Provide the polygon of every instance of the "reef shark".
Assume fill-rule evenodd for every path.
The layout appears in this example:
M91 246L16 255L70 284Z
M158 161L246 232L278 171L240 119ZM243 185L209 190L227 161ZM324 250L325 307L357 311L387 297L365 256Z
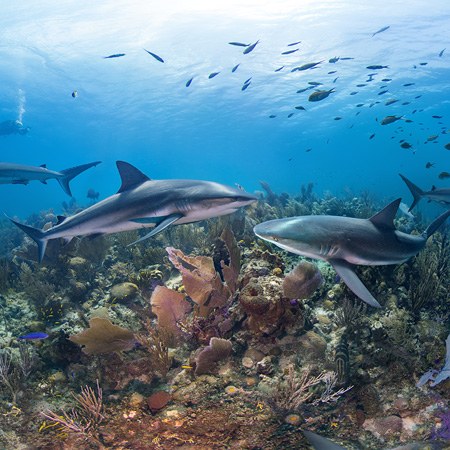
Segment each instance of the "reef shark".
M402 199L397 199L369 219L363 219L323 215L302 216L268 221L255 226L254 231L257 236L287 251L310 258L324 260L331 264L344 282L354 294L371 306L380 307L380 305L364 285L353 270L353 265L386 265L403 263L423 249L427 240L445 221L450 215L450 209L434 220L422 234L418 236L407 234L396 230L393 222Z
M132 244L153 236L173 224L185 224L233 213L239 208L257 201L257 197L238 189L210 181L186 180L152 180L128 162L116 161L122 184L117 193L70 217L58 217L58 224L46 231L28 226L11 219L14 223L32 238L38 245L39 263L43 259L48 241L53 239L62 238L68 243L74 236L96 236L124 231L153 227L152 231Z
M81 173L90 168L100 164L100 160L96 162L90 163L59 171L60 172L47 169L46 165L36 166L24 165L13 163L8 163L4 162L0 163L0 184L20 184L27 185L30 181L35 180L41 181L43 184L47 184L46 180L53 178L57 180L66 194L72 196L69 183L72 179Z
M434 185L430 191L424 191L405 177L405 176L399 174L411 192L413 196L413 202L408 210L411 211L418 202L424 197L428 198L430 202L431 201L435 201L445 205L450 205L450 188L436 188Z

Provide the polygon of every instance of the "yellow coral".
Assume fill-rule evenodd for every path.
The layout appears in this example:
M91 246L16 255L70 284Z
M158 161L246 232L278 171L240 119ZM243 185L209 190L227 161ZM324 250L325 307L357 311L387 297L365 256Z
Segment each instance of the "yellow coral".
M278 267L277 267L273 269L272 274L275 276L281 276L283 273L282 269Z

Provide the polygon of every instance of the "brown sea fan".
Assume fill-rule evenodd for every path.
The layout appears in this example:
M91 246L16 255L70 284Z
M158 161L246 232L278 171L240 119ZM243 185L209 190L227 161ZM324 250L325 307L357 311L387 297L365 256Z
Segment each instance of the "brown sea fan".
M316 265L306 261L302 261L290 272L286 276L283 282L283 296L289 299L305 299L311 296L314 292L322 283L323 279L320 271Z

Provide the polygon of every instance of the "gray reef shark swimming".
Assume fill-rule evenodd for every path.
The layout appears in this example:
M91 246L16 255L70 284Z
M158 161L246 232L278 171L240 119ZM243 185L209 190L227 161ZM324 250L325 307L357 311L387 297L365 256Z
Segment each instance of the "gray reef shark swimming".
M255 226L254 231L257 236L287 251L310 258L324 260L332 265L340 277L353 293L371 306L380 307L380 305L364 285L353 270L353 265L386 265L403 263L423 249L427 240L445 221L450 215L450 209L434 220L422 234L418 236L407 234L396 230L393 222L402 199L397 199L369 219L350 218L346 217L322 215L302 216L268 221Z
M413 196L413 202L408 210L410 211L414 208L419 201L424 197L429 199L429 201L434 201L445 205L450 206L450 188L436 188L434 185L430 191L424 191L405 177L405 176L399 174L411 192Z
M100 164L100 160L96 162L90 163L59 171L55 171L47 169L46 165L36 166L23 165L14 163L8 163L4 162L0 163L0 184L20 184L27 185L30 181L35 180L42 182L43 184L47 184L46 180L53 178L57 180L66 194L72 196L69 183L72 179L81 173L90 168Z
M185 224L233 213L239 208L255 202L258 198L241 190L214 182L176 179L166 180L152 180L132 165L122 161L116 161L122 183L117 193L74 215L66 218L60 216L58 224L46 231L28 226L11 219L14 223L32 238L38 245L39 262L43 260L48 240L62 238L68 243L74 236L96 236L124 231L153 227L152 231L132 244L153 236L173 224Z

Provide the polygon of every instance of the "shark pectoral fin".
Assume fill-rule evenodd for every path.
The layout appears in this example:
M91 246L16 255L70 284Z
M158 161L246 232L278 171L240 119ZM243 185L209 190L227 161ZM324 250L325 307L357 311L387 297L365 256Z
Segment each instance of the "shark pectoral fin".
M149 238L160 232L178 220L183 217L183 215L179 213L175 214L172 214L168 216L167 216L150 232L144 236L130 244L127 246L133 245Z
M145 217L141 218L138 218L129 220L132 222L142 224L157 224L161 222L161 220L165 220L164 219L163 217Z
M353 270L352 265L344 260L338 259L334 259L328 261L333 267L344 282L352 292L362 300L368 304L374 307L382 307L364 285Z

